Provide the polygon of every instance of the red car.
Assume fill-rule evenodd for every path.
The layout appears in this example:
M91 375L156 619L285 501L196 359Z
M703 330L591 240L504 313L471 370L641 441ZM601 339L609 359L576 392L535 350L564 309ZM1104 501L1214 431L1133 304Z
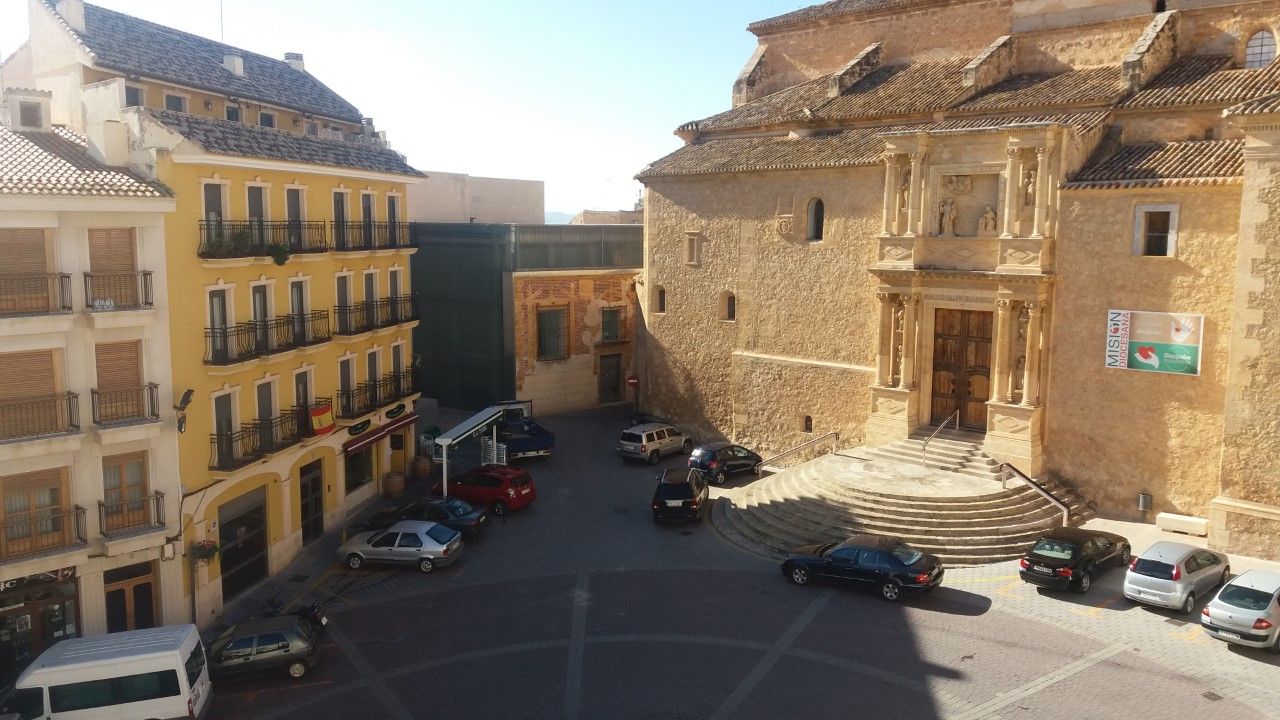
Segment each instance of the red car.
M537 493L533 480L527 471L521 468L499 465L484 465L457 477L451 477L448 482L448 496L462 499L479 508L491 508L495 515L502 516L509 510L518 510L528 505L536 499Z

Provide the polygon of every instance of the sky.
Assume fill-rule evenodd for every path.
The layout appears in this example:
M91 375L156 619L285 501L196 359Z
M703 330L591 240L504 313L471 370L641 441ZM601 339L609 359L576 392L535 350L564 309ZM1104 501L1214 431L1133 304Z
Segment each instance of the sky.
M649 163L681 146L673 131L681 123L729 109L733 81L757 45L746 24L812 4L801 0L649 0L630 4L608 0L364 0L96 0L95 4L276 58L290 51L304 53L307 70L354 104L388 134L390 144L420 170L546 181L546 211L574 214L582 210L631 209L642 191L633 176ZM0 0L0 58L6 57L26 39L27 0Z

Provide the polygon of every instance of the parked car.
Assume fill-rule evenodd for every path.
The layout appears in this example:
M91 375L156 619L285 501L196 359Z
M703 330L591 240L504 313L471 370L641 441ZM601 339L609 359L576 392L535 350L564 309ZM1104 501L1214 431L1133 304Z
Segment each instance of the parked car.
M490 509L494 515L503 516L509 510L519 510L532 503L537 497L536 487L529 473L521 468L502 465L485 465L448 480L447 490L449 498L459 498L477 507Z
M673 468L665 470L658 480L651 503L651 508L654 522L679 519L703 521L709 502L709 489L706 481L700 472L694 470Z
M423 573L429 573L437 567L447 566L456 560L462 549L461 533L434 522L415 520L400 520L385 530L361 533L348 540L338 550L338 558L352 569L359 569L367 562L413 564Z
M214 681L254 675L258 676L285 672L294 679L303 677L316 662L319 631L308 620L292 615L246 621L228 628L210 646L209 668Z
M741 446L725 442L717 442L699 446L691 452L688 462L689 467L703 472L712 485L721 485L729 475L751 471L761 462L761 456Z
M1132 601L1161 607L1177 609L1184 614L1193 613L1197 598L1208 596L1217 586L1226 582L1230 576L1228 558L1223 554L1182 543L1161 540L1133 559L1126 572L1123 590L1125 597Z
M1059 527L1045 534L1020 561L1020 575L1023 581L1047 588L1063 590L1073 587L1080 593L1088 593L1096 577L1112 566L1127 566L1130 561L1130 545L1126 539L1116 534L1071 527Z
M781 568L784 576L797 585L805 585L816 579L827 578L852 581L866 587L875 588L883 599L896 602L905 591L929 591L941 584L945 572L940 560L935 556L919 551L897 537L874 535L855 535L842 542L804 546L794 549L782 563Z
M1201 615L1201 625L1208 634L1227 642L1258 648L1267 648L1280 654L1280 572L1255 570L1250 570L1230 580L1219 591L1216 597L1203 608Z
M475 508L465 501L458 498L420 498L398 507L376 512L367 523L367 527L372 530L384 529L401 520L428 520L461 532L465 539L475 539L488 524L489 520L487 511Z
M661 457L679 452L692 452L693 440L673 426L661 423L649 423L631 427L622 432L617 447L618 454L624 458L645 460L650 464L656 464Z

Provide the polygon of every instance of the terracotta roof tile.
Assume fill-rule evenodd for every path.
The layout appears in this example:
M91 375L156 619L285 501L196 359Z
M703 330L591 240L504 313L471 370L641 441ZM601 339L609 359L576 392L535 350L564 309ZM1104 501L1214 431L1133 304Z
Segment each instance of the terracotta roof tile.
M947 118L929 127L929 132L969 132L1004 129L1016 126L1040 126L1053 124L1071 127L1084 134L1100 127L1108 120L1110 113L1107 109L1087 112L1068 113L1024 114L999 117L983 116L964 116Z
M1280 62L1273 62L1268 67L1259 69L1231 69L1231 58L1224 56L1191 56L1174 62L1146 86L1119 105L1125 108L1158 108L1191 105L1229 105L1280 91Z
M1168 143L1149 143L1122 146L1115 152L1097 154L1063 187L1072 189L1154 187L1221 184L1238 182L1243 174L1243 140L1206 140Z
M857 13L896 10L919 4L921 0L831 0L833 1L807 7L777 16L752 23L748 26L748 30L754 33L775 29L786 26Z
M681 126L705 131L729 130L739 128L752 128L805 119L803 113L804 108L814 108L827 100L828 76L822 76L754 100L727 111Z
M83 196L95 196L141 198L159 198L172 197L172 193L163 184L145 181L126 169L104 165L88 155L84 137L64 128L55 128L53 132L15 131L0 126L0 195Z
M885 140L879 135L885 131L904 129L882 127L820 132L808 137L762 136L740 138L710 138L689 144L654 162L636 175L640 179L674 176L769 170L808 169L868 165L880 162Z
M1011 77L958 106L958 110L998 110L1090 104L1110 104L1122 94L1120 67L1100 67L1049 74L1024 74Z
M280 130L163 110L147 109L136 111L146 113L167 127L202 146L209 153L351 168L379 172L416 176L422 173L408 165L403 155L376 143L313 137Z
M1280 92L1252 100L1228 108L1224 111L1224 115L1239 115L1243 116L1280 113Z

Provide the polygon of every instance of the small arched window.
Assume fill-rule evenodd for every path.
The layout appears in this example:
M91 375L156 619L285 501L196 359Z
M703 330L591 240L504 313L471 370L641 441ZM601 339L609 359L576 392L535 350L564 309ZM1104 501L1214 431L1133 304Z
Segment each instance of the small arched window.
M807 239L812 242L821 241L824 235L824 205L822 200L818 198L814 198L809 203L807 215Z
M654 287L652 298L652 310L656 313L666 313L666 292L663 286L659 285Z
M726 321L736 321L736 296L731 292L726 291L721 294L720 303L720 319Z
M1263 68L1271 64L1276 55L1276 42L1274 36L1271 32L1263 30L1256 33L1250 37L1246 44L1245 51L1245 67L1251 69Z
M808 433L813 433L813 421L811 416L804 416L803 421L803 432Z

